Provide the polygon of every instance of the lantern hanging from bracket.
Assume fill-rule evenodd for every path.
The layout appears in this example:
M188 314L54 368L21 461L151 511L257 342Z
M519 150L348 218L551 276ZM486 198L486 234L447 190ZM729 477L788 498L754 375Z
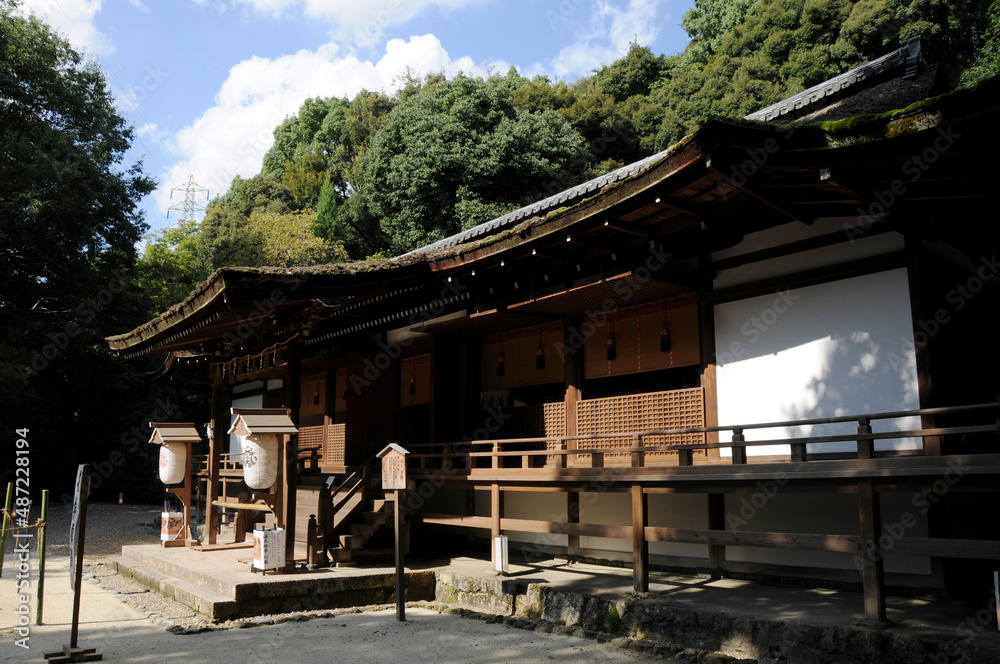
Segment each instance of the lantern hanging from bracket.
M665 315L664 323L660 333L660 351L664 353L670 352L672 348L672 343L670 327L670 315L668 311Z
M543 328L539 325L539 344L536 351L536 370L544 370L546 361L545 355L544 344Z

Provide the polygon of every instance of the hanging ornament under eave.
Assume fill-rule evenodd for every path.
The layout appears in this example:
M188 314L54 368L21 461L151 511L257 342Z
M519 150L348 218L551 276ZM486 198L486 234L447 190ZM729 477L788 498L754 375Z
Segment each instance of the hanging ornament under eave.
M544 339L541 326L539 328L539 344L536 350L536 370L544 370L545 368L546 362L544 346Z
M497 360L497 376L505 376L505 359L503 347L503 338L501 334L500 345Z
M609 323L606 347L607 358L608 362L616 360L616 340L614 332L613 321Z

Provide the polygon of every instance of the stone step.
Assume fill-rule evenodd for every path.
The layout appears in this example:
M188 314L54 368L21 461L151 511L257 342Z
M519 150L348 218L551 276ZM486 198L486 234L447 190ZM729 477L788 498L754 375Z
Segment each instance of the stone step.
M383 512L377 511L366 511L360 513L360 517L363 522L377 526L377 527L383 525L389 516Z
M237 615L239 606L235 599L210 590L200 585L177 578L163 576L159 570L119 556L108 559L108 565L120 575L131 579L208 617L214 620L226 619Z
M139 545L122 546L122 555L111 559L118 559L117 565L123 563L131 567L140 566L150 571L157 578L168 578L177 579L206 589L221 596L231 598L236 598L237 586L207 571L202 571L173 560L167 555L160 553L169 550ZM156 585L147 584L150 588Z

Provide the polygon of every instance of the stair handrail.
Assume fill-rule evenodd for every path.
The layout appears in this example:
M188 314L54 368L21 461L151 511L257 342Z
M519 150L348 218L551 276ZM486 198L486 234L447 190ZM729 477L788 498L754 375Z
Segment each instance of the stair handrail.
M362 492L359 506L363 506L370 498L370 480L373 463L377 458L377 453L372 455L353 468L340 484L335 491L332 491L330 499L331 503L331 519L335 519L338 513L348 501L352 497L360 490ZM345 521L352 515L348 514L341 521ZM342 491L347 485L351 485L349 489ZM330 524L336 529L336 523Z

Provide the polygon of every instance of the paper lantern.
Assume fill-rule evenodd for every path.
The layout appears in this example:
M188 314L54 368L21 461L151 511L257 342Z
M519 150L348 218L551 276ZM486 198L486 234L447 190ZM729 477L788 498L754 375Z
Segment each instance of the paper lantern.
M159 465L159 476L162 482L167 485L181 484L184 480L187 458L187 444L179 442L165 442L160 446Z
M243 462L244 480L249 488L257 490L267 489L275 484L277 477L279 450L278 434L252 434L246 438L243 447Z

